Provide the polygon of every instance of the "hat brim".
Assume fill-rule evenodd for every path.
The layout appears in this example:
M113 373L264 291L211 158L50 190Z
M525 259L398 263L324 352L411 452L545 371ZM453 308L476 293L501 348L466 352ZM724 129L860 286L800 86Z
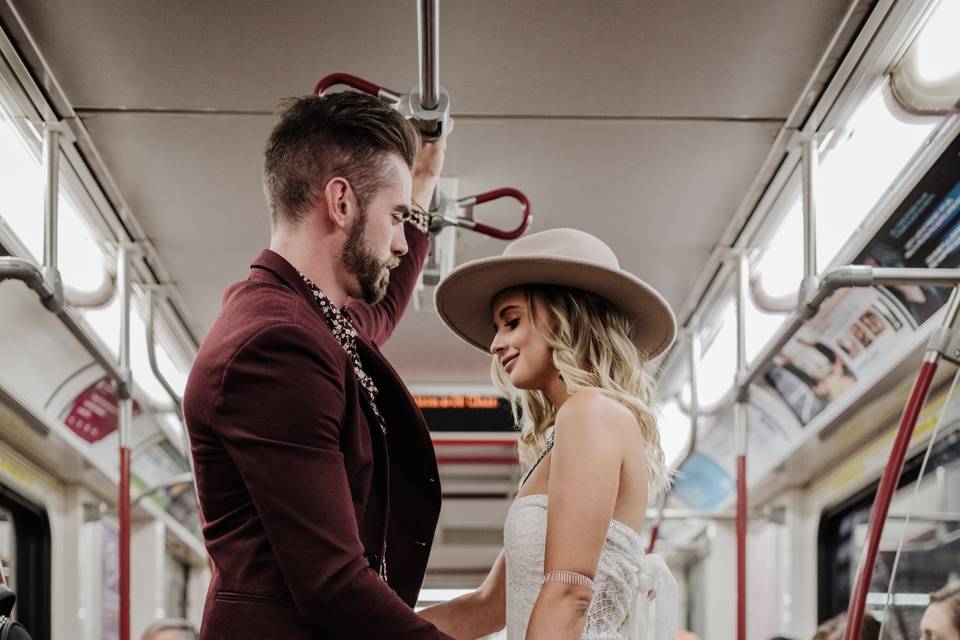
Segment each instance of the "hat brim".
M473 346L488 353L495 333L491 304L500 292L513 287L531 284L559 285L584 290L600 296L633 319L635 327L634 336L636 345L649 360L655 358L669 347L676 335L676 320L668 304L653 288L628 272L591 262L551 256L491 256L469 262L452 271L438 286L435 292L435 306L442 320L454 333Z

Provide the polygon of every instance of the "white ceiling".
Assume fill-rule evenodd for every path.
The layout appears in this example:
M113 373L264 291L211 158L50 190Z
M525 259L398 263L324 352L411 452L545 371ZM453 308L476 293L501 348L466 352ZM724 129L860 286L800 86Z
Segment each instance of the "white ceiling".
M656 286L676 308L681 306L766 155L772 141L842 17L846 3L831 0L725 0L565 2L543 0L487 2L444 0L441 4L441 81L449 91L457 125L444 174L459 177L461 196L500 186L516 186L533 201L534 231L557 226L578 226L610 242L624 266ZM260 155L278 98L308 92L321 75L344 70L404 92L418 79L415 1L281 2L108 1L12 0L59 83L83 119L108 168L177 284L198 324L206 331L216 313L224 286L239 278L269 237L260 182ZM488 359L451 338L432 314L410 312L386 350L408 382L486 382ZM460 259L499 253L502 243L473 236L461 238ZM509 205L477 208L477 215L507 224L517 214Z

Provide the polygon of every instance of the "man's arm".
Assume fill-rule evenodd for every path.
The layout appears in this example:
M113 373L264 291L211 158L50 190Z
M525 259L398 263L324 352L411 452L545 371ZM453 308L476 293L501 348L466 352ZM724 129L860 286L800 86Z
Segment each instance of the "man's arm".
M292 322L270 326L253 337L228 364L214 412L213 428L238 468L267 535L294 603L311 628L327 637L368 640L392 638L438 640L447 638L429 623L418 617L368 565L360 539L339 441L341 414L345 403L344 360L318 351L319 345L306 328Z
M405 224L408 251L397 268L392 271L386 296L380 302L371 305L361 301L353 301L348 308L364 333L379 347L389 338L409 303L429 248L429 238L409 224ZM447 133L443 138L423 144L412 167L412 200L425 209L429 208L444 161L447 140L446 137L453 128L451 119Z

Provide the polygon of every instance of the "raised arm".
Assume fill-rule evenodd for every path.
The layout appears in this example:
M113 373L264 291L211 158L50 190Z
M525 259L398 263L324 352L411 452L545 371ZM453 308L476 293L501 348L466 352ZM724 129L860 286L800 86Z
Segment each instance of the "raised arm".
M405 231L409 252L401 259L401 263L391 274L386 296L378 303L368 304L361 300L352 302L349 308L357 323L364 333L379 346L389 338L408 305L424 263L429 247L429 238L407 223ZM441 139L423 144L412 168L412 200L419 206L428 209L443 165L447 141L445 136Z
M214 414L213 428L238 468L260 518L295 605L318 636L361 640L406 639L439 640L445 637L434 626L417 616L367 564L357 528L354 509L339 443L341 413L344 405L343 358L316 352L322 348L306 328L292 322L275 324L261 331L242 346L227 368Z
M556 439L552 454L548 490L548 508L544 571L566 570L578 573L593 579L616 503L622 459L621 428L635 420L627 409L597 392L578 392L562 406L556 418ZM578 640L583 633L592 596L590 588L561 582L547 582L542 586L530 618L526 640Z

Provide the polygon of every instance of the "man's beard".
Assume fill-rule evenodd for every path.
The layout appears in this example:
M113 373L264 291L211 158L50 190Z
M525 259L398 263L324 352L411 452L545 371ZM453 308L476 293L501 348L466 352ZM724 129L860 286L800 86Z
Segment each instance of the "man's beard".
M342 262L349 272L356 276L361 289L361 297L368 303L372 304L381 301L386 293L389 283L389 271L385 274L383 270L395 267L398 262L396 258L392 257L385 261L380 259L371 252L365 242L365 233L367 221L367 214L364 210L358 216L348 233L342 256Z

